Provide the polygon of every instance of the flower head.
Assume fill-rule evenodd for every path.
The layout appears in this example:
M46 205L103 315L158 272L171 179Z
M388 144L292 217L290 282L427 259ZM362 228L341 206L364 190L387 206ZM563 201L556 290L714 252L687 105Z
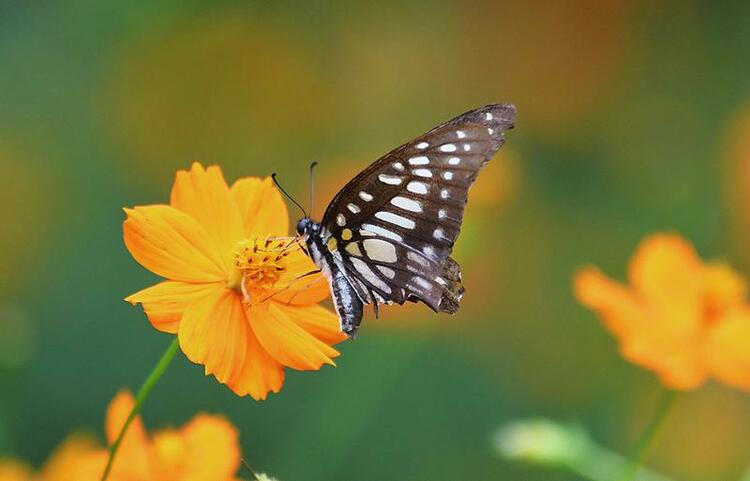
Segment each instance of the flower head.
M316 370L340 354L330 346L345 339L335 314L317 304L329 295L328 286L320 274L308 275L316 267L288 234L288 213L282 198L269 179L242 178L229 187L217 165L206 168L195 162L190 170L178 172L172 189L170 205L152 205L125 209L127 216L123 226L125 244L132 255L143 266L167 280L127 297L132 304L140 303L153 326L160 331L177 334L181 349L191 361L205 365L206 374L211 374L238 394L264 399L269 391L278 392L283 384L285 366L300 370Z
M240 452L237 430L224 418L200 413L182 427L164 429L149 436L139 415L134 419L122 442L108 479L112 481L232 481L240 465ZM105 427L107 442L112 445L136 401L130 392L120 391L111 402L107 411ZM109 451L104 448L80 458L74 471L77 481L99 480L106 464Z
M622 354L628 360L656 372L667 387L685 390L695 388L711 377L731 386L750 391L750 308L746 301L747 287L745 279L723 263L702 261L688 242L675 234L657 234L644 240L632 260L629 271L630 286L626 287L609 279L595 268L589 266L578 273L575 280L575 293L580 302L598 313L607 327L619 340Z

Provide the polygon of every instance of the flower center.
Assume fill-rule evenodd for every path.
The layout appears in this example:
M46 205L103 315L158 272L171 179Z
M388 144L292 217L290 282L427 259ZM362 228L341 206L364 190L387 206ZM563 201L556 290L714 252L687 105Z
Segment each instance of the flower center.
M289 242L284 240L268 239L248 239L238 243L234 251L235 275L227 282L227 286L238 290L242 295L246 303L263 301L261 296L265 297L287 270L286 258L289 254Z

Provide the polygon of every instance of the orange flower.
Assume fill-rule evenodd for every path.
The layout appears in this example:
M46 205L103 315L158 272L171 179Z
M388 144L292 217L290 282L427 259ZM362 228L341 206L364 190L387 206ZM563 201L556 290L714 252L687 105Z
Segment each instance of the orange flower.
M611 280L594 268L585 268L576 275L575 292L580 302L598 313L607 327L618 337L622 354L628 360L656 372L667 387L685 390L695 388L711 377L731 386L750 391L750 308L746 301L747 287L745 279L723 263L702 261L688 242L675 234L658 234L644 240L632 260L629 268L630 288Z
M265 399L269 391L279 392L284 380L284 366L302 370L316 370L340 354L330 346L343 340L335 314L317 304L330 294L321 274L300 278L316 268L311 260L286 237L289 227L286 205L270 179L243 178L228 187L218 166L204 168L195 162L190 171L179 171L172 189L170 205L153 205L125 209L124 238L128 250L140 264L167 280L129 296L126 300L134 304L140 303L153 326L163 332L177 334L181 349L191 361L205 365L206 374L212 374L239 395L249 394L256 399Z
M82 459L100 448L97 443L89 436L82 434L72 434L56 449L38 473L34 473L31 467L24 463L13 459L0 459L0 481L81 481L74 475Z
M107 480L114 481L232 481L240 465L240 452L237 430L226 420L217 416L199 414L179 429L164 429L149 437L139 415L134 419L123 439ZM120 391L111 402L107 411L105 427L108 444L113 443L136 402L129 391ZM80 459L74 471L77 481L95 481L100 479L110 451L102 449Z

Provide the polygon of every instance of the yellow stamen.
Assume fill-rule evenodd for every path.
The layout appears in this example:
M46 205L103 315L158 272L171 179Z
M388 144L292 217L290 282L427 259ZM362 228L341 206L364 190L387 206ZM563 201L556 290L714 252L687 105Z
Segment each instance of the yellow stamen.
M243 294L245 302L250 303L252 298L259 301L258 296L265 297L287 270L286 259L290 252L289 247L289 241L285 240L265 239L248 239L238 243L234 251L234 259L235 273L227 283L227 287L235 289Z

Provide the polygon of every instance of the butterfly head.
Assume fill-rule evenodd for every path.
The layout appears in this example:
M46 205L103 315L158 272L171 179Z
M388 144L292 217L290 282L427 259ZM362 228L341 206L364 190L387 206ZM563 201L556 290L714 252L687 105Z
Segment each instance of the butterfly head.
M318 230L320 225L308 217L304 217L298 221L296 229L298 236L308 237L316 231Z

